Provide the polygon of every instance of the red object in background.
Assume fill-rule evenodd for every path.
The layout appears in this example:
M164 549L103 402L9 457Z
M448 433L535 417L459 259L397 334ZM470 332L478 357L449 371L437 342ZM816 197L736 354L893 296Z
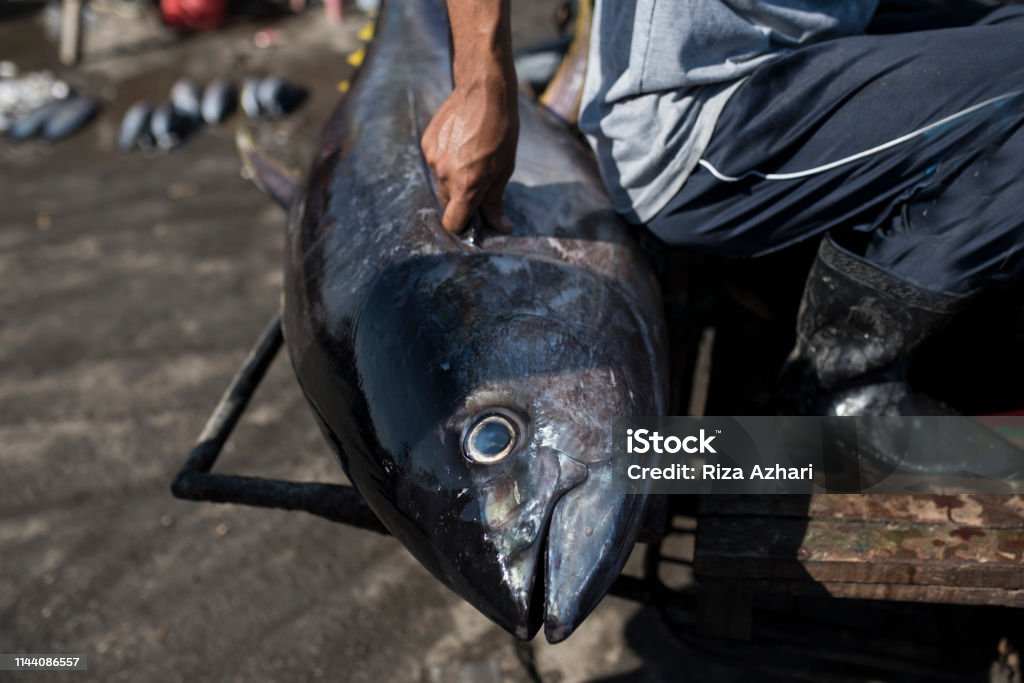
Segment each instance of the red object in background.
M206 30L218 28L224 23L226 11L226 0L160 0L160 9L162 18L165 23L172 27L189 30Z

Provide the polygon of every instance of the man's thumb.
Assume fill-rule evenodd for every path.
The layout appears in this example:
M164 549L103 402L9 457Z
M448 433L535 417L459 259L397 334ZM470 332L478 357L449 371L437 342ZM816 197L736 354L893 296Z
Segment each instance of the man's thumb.
M499 232L506 233L512 232L513 226L506 216L504 210L501 194L499 192L496 199L485 201L481 206L481 213L483 218L491 228Z

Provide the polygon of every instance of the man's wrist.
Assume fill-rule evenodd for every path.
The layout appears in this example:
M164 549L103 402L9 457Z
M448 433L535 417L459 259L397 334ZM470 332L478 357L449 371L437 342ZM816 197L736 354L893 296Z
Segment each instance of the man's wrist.
M477 64L470 68L461 71L453 70L454 85L457 90L467 94L491 94L505 96L516 91L516 82L514 69L510 66L500 65L485 65Z
M515 89L515 74L511 44L509 0L449 0L449 13L452 24L453 44L453 75L455 87L462 89L488 89L492 88Z

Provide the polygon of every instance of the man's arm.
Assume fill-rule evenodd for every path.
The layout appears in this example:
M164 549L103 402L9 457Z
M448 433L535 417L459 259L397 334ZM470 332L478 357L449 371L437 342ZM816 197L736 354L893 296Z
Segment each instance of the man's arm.
M440 197L446 206L442 222L446 230L455 233L463 231L476 209L494 229L505 231L511 228L504 214L502 199L504 189L513 171L518 133L517 87L512 55L509 0L447 0L452 33L454 90L425 130L421 143L426 160L437 176Z

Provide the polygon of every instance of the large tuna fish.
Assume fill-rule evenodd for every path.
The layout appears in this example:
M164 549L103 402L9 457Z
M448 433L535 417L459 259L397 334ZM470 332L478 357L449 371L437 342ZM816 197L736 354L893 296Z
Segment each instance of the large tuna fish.
M566 127L525 99L520 102L521 132L516 170L504 198L515 231L505 236L475 225L471 240L450 236L440 226L441 207L419 144L423 129L451 89L446 18L440 0L408 0L386 3L366 63L328 125L304 191L293 207L288 229L284 329L293 367L322 429L355 486L381 521L434 575L500 625L524 639L542 626L553 643L567 637L603 597L631 551L644 513L645 496L619 494L611 482L612 426L615 416L662 414L665 407L667 368L661 302L652 273L626 227L612 211L588 153Z

